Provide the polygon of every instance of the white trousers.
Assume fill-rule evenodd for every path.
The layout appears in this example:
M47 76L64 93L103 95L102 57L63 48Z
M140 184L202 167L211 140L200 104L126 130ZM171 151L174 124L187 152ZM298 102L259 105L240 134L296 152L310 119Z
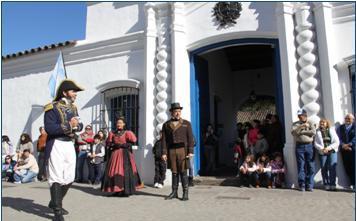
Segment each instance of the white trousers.
M75 149L72 141L65 141L55 140L52 149L51 153L49 158L47 172L48 170L48 180L50 187L54 183L58 183L62 185L66 185L70 183L74 182L75 176L76 158Z

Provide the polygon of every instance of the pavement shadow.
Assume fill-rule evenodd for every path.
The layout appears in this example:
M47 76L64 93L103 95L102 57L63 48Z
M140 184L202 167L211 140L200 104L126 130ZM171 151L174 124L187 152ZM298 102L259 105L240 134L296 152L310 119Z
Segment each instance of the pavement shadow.
M5 207L9 207L14 209L18 211L26 212L27 213L36 215L50 220L54 217L46 213L52 213L52 210L46 206L41 205L33 202L35 201L31 199L18 198L17 196L16 198L12 197L2 197L2 206Z
M153 193L149 193L140 191L136 191L135 195L150 196L164 198L168 196L166 195L157 194Z
M94 189L93 187L89 186L80 186L73 184L71 187L71 188L76 189L89 194L99 196L106 196L105 192L104 194L100 189Z

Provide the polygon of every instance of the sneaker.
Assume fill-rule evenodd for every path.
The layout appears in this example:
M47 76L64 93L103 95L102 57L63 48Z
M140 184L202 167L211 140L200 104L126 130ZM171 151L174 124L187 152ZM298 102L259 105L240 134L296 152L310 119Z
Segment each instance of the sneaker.
M328 185L325 185L324 187L326 191L328 191L332 188Z
M155 188L158 188L158 185L160 184L156 183L154 185Z
M94 183L93 188L94 189L100 189L101 188L101 184L100 184L95 185Z
M300 186L299 191L304 192L305 192L305 187L301 187Z
M277 187L274 185L272 185L272 188L275 189Z
M163 187L163 185L162 184L159 184L158 183L157 188L162 189Z
M21 184L21 181L15 181L12 183L17 184Z

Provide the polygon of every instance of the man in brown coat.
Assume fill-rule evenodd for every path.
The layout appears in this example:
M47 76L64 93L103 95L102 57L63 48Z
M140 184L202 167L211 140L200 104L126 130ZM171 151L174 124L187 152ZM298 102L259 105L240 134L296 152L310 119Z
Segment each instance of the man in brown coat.
M188 200L188 182L187 169L189 169L189 159L193 157L194 149L194 141L191 124L190 122L181 118L181 112L182 108L179 103L172 103L170 110L172 118L163 124L162 129L162 144L163 154L162 156L163 160L168 160L168 167L172 172L172 192L166 199L178 198L177 189L178 191L179 176L180 174L183 190L183 195L182 200L184 201Z

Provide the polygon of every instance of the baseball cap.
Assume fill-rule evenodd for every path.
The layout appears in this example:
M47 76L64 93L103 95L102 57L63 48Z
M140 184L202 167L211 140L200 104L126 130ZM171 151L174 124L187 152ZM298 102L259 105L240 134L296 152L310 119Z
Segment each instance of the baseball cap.
M306 109L305 111L302 107L302 109L300 109L297 111L297 115L307 115Z

